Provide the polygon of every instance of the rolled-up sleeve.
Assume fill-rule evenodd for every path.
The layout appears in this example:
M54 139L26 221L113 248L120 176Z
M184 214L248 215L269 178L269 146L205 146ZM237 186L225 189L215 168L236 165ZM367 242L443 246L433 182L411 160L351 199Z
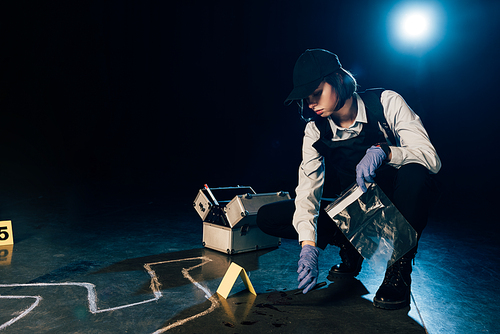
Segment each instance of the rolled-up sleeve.
M302 150L302 162L299 168L298 178L299 182L296 191L296 195L295 204L296 208L293 219L293 225L299 236L299 241L308 240L316 242L316 230L317 222L320 206L320 200L323 192L324 174L325 171L323 158L312 145L319 139L319 131L313 122L309 122L306 126Z
M398 168L405 164L414 163L418 163L426 167L432 173L438 173L441 167L441 162L434 147L431 142L427 133L418 115L414 113L401 96L393 91L387 90L382 93L381 100L387 122L396 137L397 143L393 143L390 147L392 154L392 158L388 165Z

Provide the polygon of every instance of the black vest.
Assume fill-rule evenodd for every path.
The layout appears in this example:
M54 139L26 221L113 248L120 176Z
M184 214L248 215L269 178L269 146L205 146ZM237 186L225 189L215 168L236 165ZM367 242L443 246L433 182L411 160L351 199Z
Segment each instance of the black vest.
M356 179L356 167L359 162L364 156L368 148L375 144L387 141L379 127L380 113L381 110L380 95L382 90L374 92L378 94L378 105L373 103L367 103L366 93L359 93L366 107L367 123L363 125L361 133L357 136L346 140L332 141L333 133L327 118L322 118L314 121L320 132L320 139L313 144L313 147L323 156L326 170L323 197L334 197L354 183ZM370 90L370 94L373 95L374 90Z

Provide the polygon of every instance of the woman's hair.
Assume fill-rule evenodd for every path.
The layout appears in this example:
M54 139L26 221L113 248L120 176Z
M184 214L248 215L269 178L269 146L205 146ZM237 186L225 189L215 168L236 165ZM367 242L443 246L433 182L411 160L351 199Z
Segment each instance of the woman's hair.
M342 68L340 68L333 73L325 77L324 80L334 88L338 95L339 99L335 110L338 110L344 106L346 100L348 100L356 91L358 86L356 81L353 75L348 71ZM317 119L317 117L312 111L307 108L304 111L304 104L303 100L297 101L299 108L299 112L302 119L307 122Z
M339 102L337 105L336 110L338 110L344 105L346 100L350 98L356 92L357 86L356 80L350 72L342 68L325 77L325 81L333 87L337 93L339 98Z

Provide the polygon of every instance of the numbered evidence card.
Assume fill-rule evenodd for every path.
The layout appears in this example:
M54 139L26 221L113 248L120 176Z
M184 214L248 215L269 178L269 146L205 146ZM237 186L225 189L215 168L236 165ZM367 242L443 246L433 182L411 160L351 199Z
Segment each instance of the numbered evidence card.
M12 256L14 239L13 238L12 225L11 221L0 221L0 265L10 265Z

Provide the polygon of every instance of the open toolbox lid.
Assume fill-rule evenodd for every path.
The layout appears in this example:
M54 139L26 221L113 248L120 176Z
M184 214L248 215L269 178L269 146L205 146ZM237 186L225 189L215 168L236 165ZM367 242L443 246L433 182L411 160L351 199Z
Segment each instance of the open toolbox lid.
M283 191L272 193L258 194L249 186L210 188L206 185L203 189L200 189L193 203L195 209L204 222L207 222L233 228L248 224L251 225L256 225L256 216L259 208L263 205L274 202L290 199L289 193Z
M252 225L256 224L256 217L259 209L264 205L284 200L291 199L288 192L279 191L281 192L258 194L248 194L235 196L224 208L224 212L230 226L232 228L246 224Z
M204 188L199 190L193 204L194 207L204 222L208 219L209 215L220 216L223 212L223 208L234 198L239 195L250 194L256 194L252 187L248 186L222 187L214 188L210 188L205 184ZM224 225L228 226L227 219Z

